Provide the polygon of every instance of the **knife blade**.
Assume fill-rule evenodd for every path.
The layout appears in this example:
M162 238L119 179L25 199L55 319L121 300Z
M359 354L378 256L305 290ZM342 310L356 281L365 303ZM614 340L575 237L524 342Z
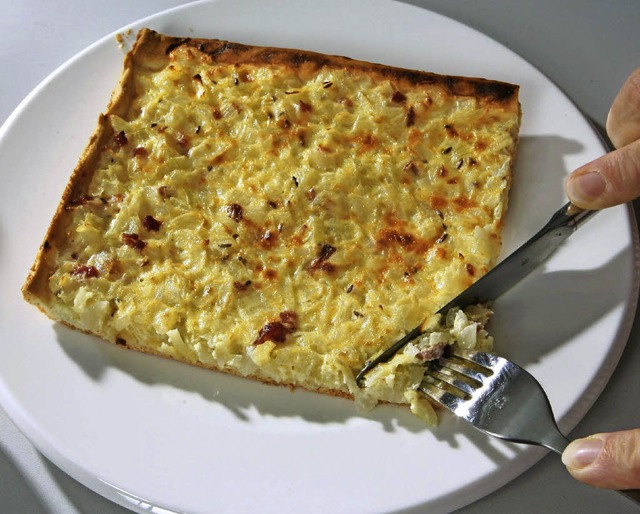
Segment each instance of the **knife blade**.
M495 300L514 286L549 258L564 241L598 211L582 209L569 202L554 213L546 224L528 240L481 278L438 310L438 314L444 314L454 307L464 308L470 305ZM375 357L367 361L356 377L356 381L359 385L366 373L382 362L387 362L401 349L409 342L422 334L422 323L409 332L402 338Z

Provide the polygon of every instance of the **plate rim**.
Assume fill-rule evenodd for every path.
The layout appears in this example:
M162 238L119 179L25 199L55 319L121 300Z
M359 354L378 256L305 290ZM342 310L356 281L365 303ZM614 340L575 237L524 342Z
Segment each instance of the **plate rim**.
M220 0L201 0L192 3L171 8L130 23L111 33L102 37L73 56L58 67L42 81L20 102L0 128L0 145L16 119L47 86L60 75L64 74L68 68L73 66L96 48L111 40L115 35L123 32L133 27L162 16L166 16L199 7L201 5L225 3ZM633 280L634 286L630 292L630 299L632 303L625 304L625 313L621 319L626 322L618 327L618 331L625 334L625 343L617 345L619 349L614 356L609 355L607 360L608 364L607 368L615 369L625 347L633 324L633 317L628 314L636 312L638 297L638 291L640 284L637 265L639 261L638 238L638 229L633 212L633 206L629 205L626 210L632 237L633 259ZM572 99L545 74L536 67L498 41L472 27L470 27L459 21L429 10L408 4L402 4L393 0L380 0L389 3L397 3L405 7L425 11L463 26L485 38L490 39L532 67L554 86L582 115L587 121L591 121L580 110ZM96 490L95 485L91 479L86 477L79 478L71 469L78 464L66 462L66 457L62 455L57 455L55 449L40 447L32 437L27 436L41 452L64 471L91 489ZM591 399L589 404L577 418L571 429L583 418L600 395L612 373L607 373L606 379L602 380L601 386ZM509 482L540 459L546 452L537 452L541 455L533 457L533 461L503 483ZM3 402L2 405L10 418L14 419L14 411L10 411ZM124 493L134 499L141 500L137 495L121 490L119 494ZM131 503L120 503L109 494L108 498L126 507L131 508ZM5 385L4 380L0 376L0 390L4 389ZM600 133L592 126L593 133L601 137ZM23 419L29 419L28 413L23 412ZM567 417L576 406L575 404L564 417ZM601 374L605 363L602 363L598 374ZM116 486L109 484L108 487L118 490ZM13 407L19 411L21 407L17 404ZM589 384L589 388L593 387L595 379ZM6 395L0 393L0 401ZM16 423L24 434L22 426ZM472 499L479 499L479 495ZM43 442L44 447L48 444ZM102 492L96 491L105 496Z

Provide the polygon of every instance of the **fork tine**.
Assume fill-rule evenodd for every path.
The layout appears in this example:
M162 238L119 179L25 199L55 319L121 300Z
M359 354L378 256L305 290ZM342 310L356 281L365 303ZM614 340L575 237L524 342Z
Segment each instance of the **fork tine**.
M497 363L499 358L495 355L490 353L452 348L451 355L467 361L471 361L485 369L491 374L493 366Z
M456 413L457 408L465 402L465 399L447 390L439 380L429 375L426 375L418 388L422 392L428 397Z
M457 414L473 398L476 391L481 388L486 381L493 373L491 355L482 353L450 348L446 356L430 363L422 382L418 389L428 397Z
M440 358L437 362L443 369L450 370L472 381L477 384L476 388L481 386L486 377L491 375L492 373L491 369L486 369L483 365L482 368L478 368L478 363L475 361L471 361L459 355L453 354L456 358L446 357Z
M436 365L432 365L430 370L429 375L442 381L460 390L466 395L470 395L482 384L478 381L468 379L471 377L464 373L457 372L457 370L446 367L441 367L442 365L439 361Z

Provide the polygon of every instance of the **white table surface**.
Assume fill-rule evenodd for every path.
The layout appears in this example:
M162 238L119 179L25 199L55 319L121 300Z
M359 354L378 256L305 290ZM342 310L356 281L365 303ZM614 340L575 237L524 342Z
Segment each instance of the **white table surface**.
M487 34L521 55L558 84L599 128L603 127L611 100L628 74L640 65L640 3L636 0L612 0L605 2L582 0L410 0L415 4L456 19ZM137 19L187 2L183 0L124 0L94 1L0 0L0 70L0 124L4 122L19 103L38 83L68 59L98 39ZM110 502L78 483L37 452L0 408L0 513L126 513L126 509ZM635 508L616 494L591 489L572 480L556 456L550 454L528 471L501 489L459 511L465 513L565 513L636 512ZM640 427L640 324L637 317L625 353L609 384L595 405L571 435L577 437L596 432Z

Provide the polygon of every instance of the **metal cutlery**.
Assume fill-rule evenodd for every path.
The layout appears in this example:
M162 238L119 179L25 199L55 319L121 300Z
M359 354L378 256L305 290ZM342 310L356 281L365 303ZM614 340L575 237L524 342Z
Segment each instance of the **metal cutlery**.
M537 380L524 369L508 360L490 353L461 350L455 349L443 357L427 364L427 371L419 389L431 399L447 408L457 416L466 420L479 430L492 436L512 442L543 446L561 455L569 442L557 427L547 395ZM618 492L640 505L640 490L627 490Z

